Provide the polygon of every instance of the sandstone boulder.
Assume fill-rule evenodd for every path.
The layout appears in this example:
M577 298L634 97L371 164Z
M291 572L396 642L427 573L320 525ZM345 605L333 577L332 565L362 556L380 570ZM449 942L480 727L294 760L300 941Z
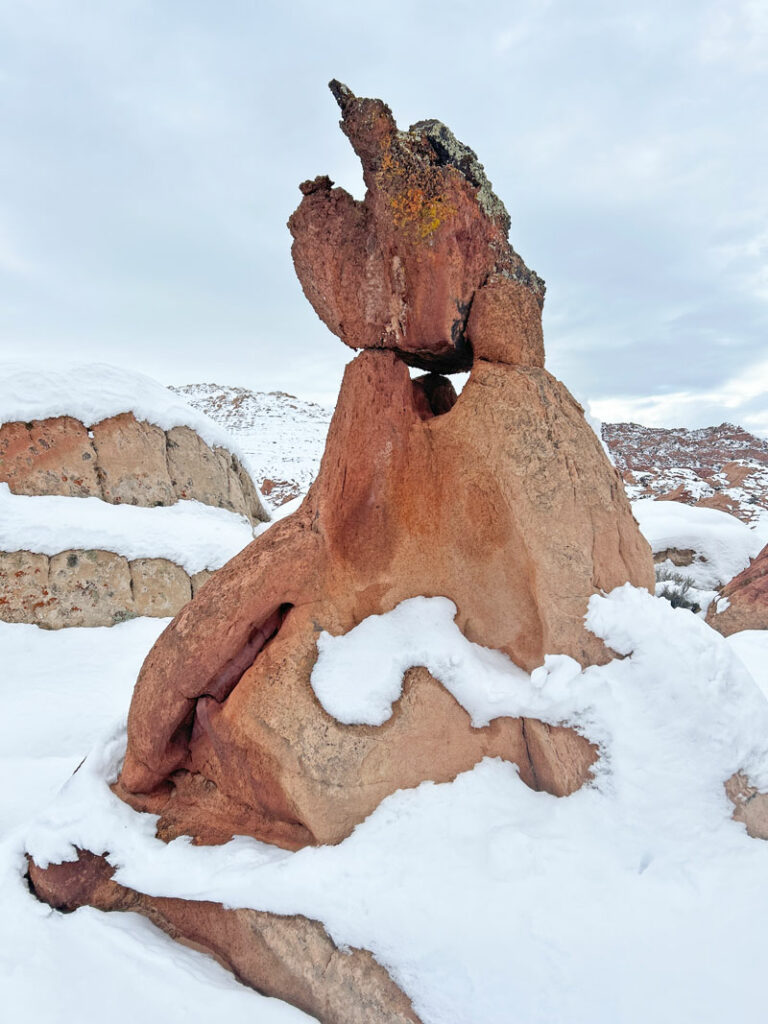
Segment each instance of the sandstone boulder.
M768 630L768 546L766 546L750 564L721 590L719 600L712 603L709 608L706 621L725 636L744 630Z
M0 425L0 483L7 483L12 493L38 496L47 494L80 497L96 497L113 504L127 504L149 507L170 505L185 498L229 510L246 517L254 524L269 521L269 515L249 474L236 456L223 448L209 446L192 428L180 426L167 431L128 412L94 423L91 429L73 417L60 417L26 423L11 422Z
M166 437L164 432L154 424L138 420L129 412L104 420L94 425L92 432L103 499L114 504L123 503L147 507L174 504L176 497L169 475L166 459Z
M504 652L529 671L549 652L568 653L586 664L607 660L608 652L582 625L588 597L628 581L653 588L653 564L620 483L576 401L542 368L540 313L543 285L506 243L507 217L470 152L430 122L400 134L381 101L358 100L336 85L344 126L362 160L369 189L363 205L327 185L303 186L304 200L291 221L297 271L318 312L351 344L365 349L347 368L317 481L299 511L274 527L208 582L150 653L138 682L129 719L129 747L119 787L125 799L161 814L161 828L167 836L185 831L213 842L238 830L290 846L339 840L389 792L424 778L447 779L491 750L520 763L524 779L559 793L569 792L586 778L595 750L568 730L542 732L532 748L524 722L495 725L492 735L471 729L465 713L423 672L417 673L386 728L342 727L321 710L308 684L320 629L339 633L413 595L447 595L458 605L458 624L470 639ZM476 324L475 357L469 381L460 397L434 367L460 365L470 350L463 328L450 334L458 303L481 298ZM409 314L392 333L381 324L382 310L404 301ZM452 212L436 224L425 220L430 203L462 210L460 230ZM397 288L381 267L382 254L405 275ZM406 361L432 367L427 377L412 381ZM405 216L404 197L418 194L424 202ZM445 754L428 741L434 731L444 737ZM427 280L441 283L423 306ZM169 802L166 781L173 777L174 798Z
M205 571L189 576L183 568L164 558L128 559L109 551L89 549L65 551L51 557L27 551L0 552L0 621L28 623L51 629L73 626L91 627L110 626L137 616L169 617L177 614L213 573Z
M14 422L0 424L0 482L7 483L13 493L29 495L102 496L97 470L96 455L91 439L85 426L73 417L57 417L28 423Z

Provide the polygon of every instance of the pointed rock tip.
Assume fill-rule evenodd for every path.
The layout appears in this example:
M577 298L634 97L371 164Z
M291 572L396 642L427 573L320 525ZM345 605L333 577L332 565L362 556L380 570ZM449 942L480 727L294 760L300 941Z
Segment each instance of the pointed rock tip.
M332 79L329 83L329 87L340 108L343 113L350 102L356 98L351 89L336 79Z

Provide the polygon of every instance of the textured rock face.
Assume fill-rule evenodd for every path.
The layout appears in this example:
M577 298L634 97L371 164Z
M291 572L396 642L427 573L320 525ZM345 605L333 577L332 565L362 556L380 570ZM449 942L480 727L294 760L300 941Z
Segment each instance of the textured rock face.
M726 585L721 591L721 600L710 605L706 621L726 637L741 630L768 629L768 545L758 555L752 563ZM725 603L722 599L727 599L728 606L724 607ZM722 610L718 611L718 605Z
M30 880L39 897L57 908L68 912L87 904L102 910L141 912L171 936L209 952L232 966L240 979L258 989L289 1002L327 1024L420 1024L409 1001L369 953L360 949L339 950L319 923L300 916L287 917L247 910L227 910L215 903L149 897L111 881L112 869L103 858L82 852L78 861L52 866L43 872L30 862Z
M544 369L540 319L543 285L506 242L508 219L473 154L437 122L423 122L400 134L387 107L378 100L357 100L343 85L331 84L343 113L342 126L362 160L368 193L361 204L322 178L301 187L305 198L291 220L297 273L318 314L349 345L365 349L347 367L318 478L297 513L277 523L208 581L166 630L143 665L130 710L127 754L116 792L135 807L157 813L163 839L186 833L211 844L242 832L289 848L339 841L389 793L425 780L447 781L488 754L515 761L526 784L563 796L584 783L597 752L581 735L532 720L497 719L484 729L473 729L465 711L422 666L412 666L391 719L381 727L342 725L323 711L309 686L321 629L337 635L415 595L451 597L457 607L457 623L469 639L505 652L525 670L540 665L546 653L566 653L586 664L606 661L610 654L582 623L590 595L629 582L653 589L652 552L639 532L619 478L572 396ZM215 950L246 976L227 943L223 910L204 921L188 918L175 926L182 935ZM437 371L472 365L470 378L460 396ZM46 897L53 902L68 883L52 876ZM399 1020L403 1005L394 1000L382 1019ZM407 362L430 371L412 381ZM35 871L33 880L43 894L47 877ZM321 995L328 982L313 978L309 983ZM135 906L151 916L159 901ZM338 1019L324 1008L321 1020Z
M162 558L128 560L122 556L103 550L69 550L51 557L26 551L0 552L0 621L30 623L46 628L110 626L136 616L168 617L177 614L213 573L205 571L190 578L181 566Z
M8 484L12 493L34 495L53 494L82 497L102 494L97 473L95 452L86 427L77 420L70 417L59 417L40 421L7 423L0 425L0 481Z
M508 343L506 331L515 335L531 316L537 321L544 295L544 283L527 268L508 243L509 218L472 150L460 143L445 126L436 121L421 121L405 133L398 130L389 108L379 100L358 98L338 82L330 84L343 114L341 126L361 160L367 192L361 203L323 176L300 186L305 198L290 220L295 269L306 295L323 322L352 348L395 348L414 365L448 371L469 368L473 355L494 358ZM471 303L492 278L493 301L483 302L468 324ZM522 306L531 304L531 312L521 313ZM543 345L538 356L543 365Z
M70 416L31 422L0 424L0 483L7 483L12 493L30 495L52 494L79 497L97 497L113 504L128 504L149 507L172 504L181 499L190 499L243 514L254 524L270 519L248 474L235 456L221 448L211 448L189 427L176 427L166 433L153 424L138 420L129 412L96 423L91 430Z

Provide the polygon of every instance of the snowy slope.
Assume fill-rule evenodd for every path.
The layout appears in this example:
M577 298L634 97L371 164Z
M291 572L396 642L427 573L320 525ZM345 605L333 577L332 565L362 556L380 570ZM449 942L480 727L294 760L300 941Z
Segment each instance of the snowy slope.
M190 384L171 388L192 406L214 420L232 434L247 457L247 466L260 489L272 506L277 506L306 492L317 474L324 447L332 410L281 392L261 393L242 388L207 384Z
M106 736L53 805L7 843L6 859L27 846L41 863L74 855L71 843L107 854L121 882L149 893L215 901L322 919L337 943L370 948L412 998L425 1024L647 1024L651 1021L723 1024L754 1019L764 999L763 973L743 966L761 963L768 954L768 843L748 838L743 827L731 820L722 780L742 767L757 785L768 786L768 703L726 640L690 614L628 586L591 601L587 625L626 658L584 671L570 658L554 657L528 679L513 671L504 692L495 684L498 714L535 713L546 721L569 721L601 746L594 784L562 800L525 787L512 764L487 759L450 783L394 793L345 841L334 847L308 848L293 854L242 837L220 847L196 847L180 839L166 845L155 838L153 818L130 811L105 785L117 771L125 739L120 729ZM367 675L368 665L400 658L402 646L421 653L424 602L433 609L431 644L453 652L448 669L467 655L451 638L452 612L448 602L417 600L398 610L394 632L384 616L362 624L368 637L356 654L354 630L326 652L342 690L351 662L373 706L380 702L380 681ZM459 699L467 708L487 707L487 698L471 688L482 683L481 651ZM17 877L14 910L31 911Z

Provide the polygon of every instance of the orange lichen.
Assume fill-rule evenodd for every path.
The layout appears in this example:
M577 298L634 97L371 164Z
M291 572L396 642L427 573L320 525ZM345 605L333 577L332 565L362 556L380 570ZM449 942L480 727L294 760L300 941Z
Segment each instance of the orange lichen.
M416 186L410 186L399 192L390 199L394 222L400 228L414 227L420 238L425 239L432 235L447 219L455 213L455 208L440 195L429 197L423 189Z

